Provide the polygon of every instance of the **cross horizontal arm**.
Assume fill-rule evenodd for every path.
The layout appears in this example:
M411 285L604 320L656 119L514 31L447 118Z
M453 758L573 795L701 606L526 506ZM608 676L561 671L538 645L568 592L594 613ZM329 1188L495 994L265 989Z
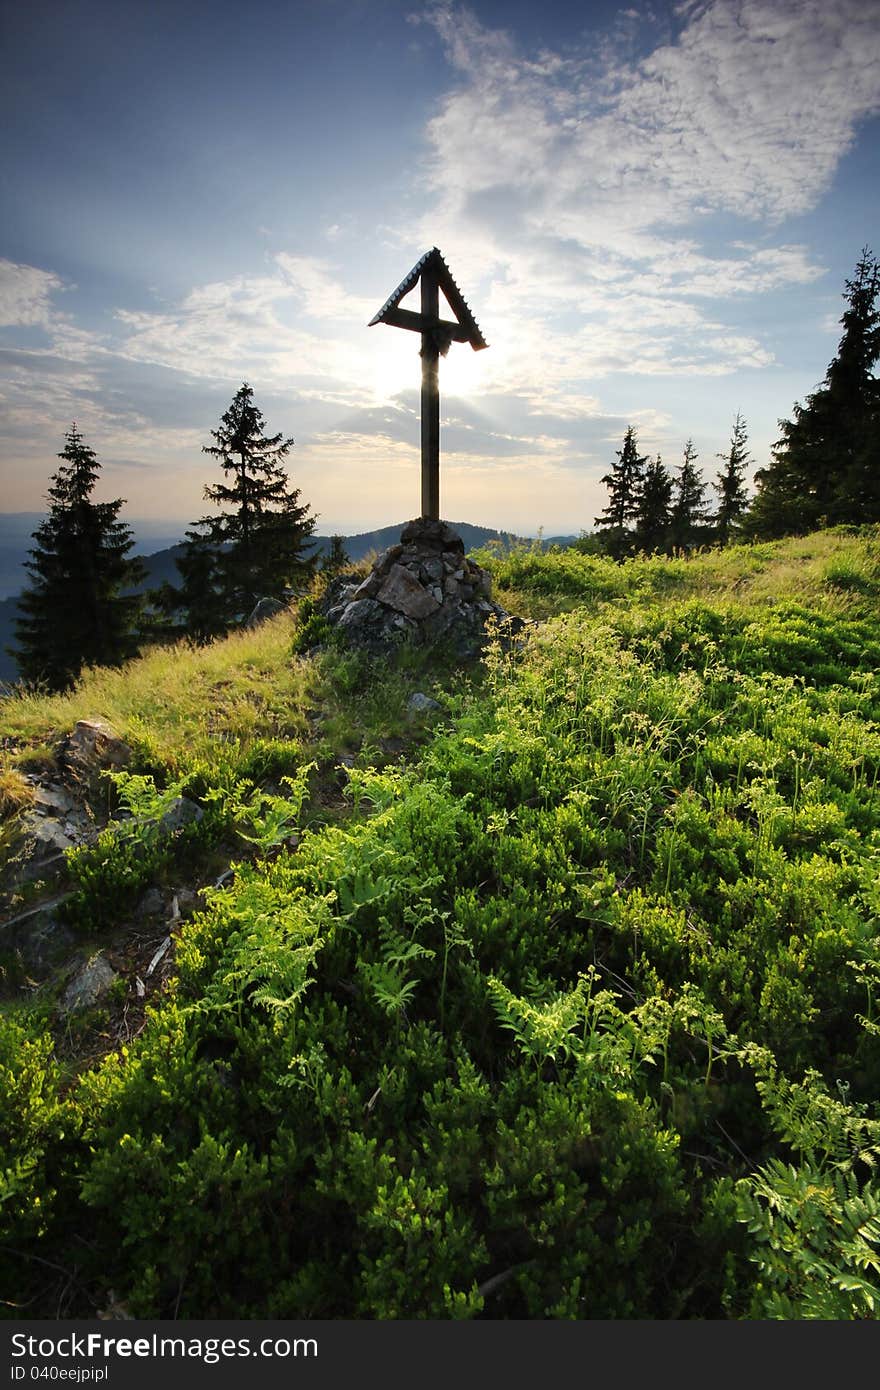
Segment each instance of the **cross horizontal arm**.
M383 323L419 332L430 331L438 328L448 335L451 341L468 342L472 339L469 330L460 324L440 318L431 318L416 312L395 307L385 313Z

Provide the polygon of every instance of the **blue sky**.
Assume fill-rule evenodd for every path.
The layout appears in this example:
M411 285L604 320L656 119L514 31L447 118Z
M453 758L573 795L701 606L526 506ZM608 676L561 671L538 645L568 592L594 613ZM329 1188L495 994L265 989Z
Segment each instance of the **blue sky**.
M207 511L201 495L217 464L200 450L243 379L251 382L269 431L294 436L290 476L319 516L320 532L369 530L419 511L418 338L368 321L420 255L439 245L491 346L480 354L455 344L442 364L441 510L446 517L534 533L588 530L607 497L600 481L631 422L644 450L675 466L690 435L711 478L738 410L745 415L755 467L766 463L779 420L820 381L839 341L843 286L866 243L880 254L880 5L860 0L698 0L676 5L473 0L467 5L370 0L122 1L34 4L5 8L0 175L0 511L38 510L73 419L103 462L102 496L124 496L130 516L192 520Z

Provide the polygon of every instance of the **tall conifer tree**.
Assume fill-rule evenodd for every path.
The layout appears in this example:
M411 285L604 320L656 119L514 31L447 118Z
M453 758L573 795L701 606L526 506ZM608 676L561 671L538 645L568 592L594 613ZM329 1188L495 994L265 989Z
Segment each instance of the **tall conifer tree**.
M642 484L636 521L636 547L650 554L664 549L668 544L673 483L659 455L647 464Z
M144 578L141 563L128 557L134 543L130 529L118 519L123 499L98 504L91 497L101 469L93 450L86 446L74 423L59 458L64 461L53 477L48 494L49 514L33 534L36 545L25 564L31 583L18 600L21 616L16 623L17 648L12 651L24 678L44 682L56 690L71 685L85 665L115 665L137 652L141 598L128 592Z
M708 508L705 500L706 484L696 462L698 456L692 440L688 439L685 444L682 462L674 481L669 534L670 549L688 551L694 548L705 534L708 523Z
M283 463L294 442L279 434L269 437L264 434L262 413L253 403L253 389L244 382L212 435L215 442L202 450L218 459L226 480L205 487L204 497L224 509L216 516L203 518L187 532L187 548L178 564L183 580L177 602L188 611L188 629L200 637L209 636L244 618L261 597L280 597L285 589L303 582L313 574L316 560L309 543L317 522L308 505L300 503L300 490L292 488Z
M609 503L595 521L596 527L604 531L603 541L607 552L618 561L632 551L634 539L634 524L638 515L644 472L648 457L639 455L635 427L629 426L625 433L621 450L615 452L617 461L601 480L609 489Z
M713 486L718 494L719 500L714 520L716 539L721 546L727 545L748 507L748 502L745 481L745 474L750 455L747 446L747 435L746 422L738 411L734 424L728 451L717 455L724 465Z
M808 531L825 524L880 522L880 383L873 373L880 355L880 261L865 247L852 279L846 281L846 309L841 320L844 330L836 356L827 369L824 383L801 404L795 406L792 419L779 421L783 436L774 446L771 466L756 473L757 494L747 523L751 534L770 537Z

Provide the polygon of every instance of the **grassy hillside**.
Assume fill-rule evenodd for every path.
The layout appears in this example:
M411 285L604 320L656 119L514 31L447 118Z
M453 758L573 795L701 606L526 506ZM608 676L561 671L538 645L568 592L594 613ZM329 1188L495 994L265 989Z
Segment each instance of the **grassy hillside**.
M119 672L93 672L67 697L16 696L3 703L4 764L0 786L11 819L27 793L21 769L52 766L54 741L81 716L106 717L135 749L135 766L113 792L132 812L70 858L67 916L85 955L102 946L120 969L113 996L74 1016L59 1011L57 982L33 988L7 960L0 1068L10 1098L0 1122L3 1176L2 1295L14 1313L95 1315L113 1295L139 1317L874 1318L880 1293L880 1206L873 1168L880 1149L880 787L880 535L833 533L679 560L603 561L569 552L487 555L501 603L543 621L523 651L490 649L482 666L462 673L405 652L393 670L337 651L295 655L295 613L207 648L154 651ZM189 919L174 919L163 985L138 996L137 901L148 887L213 882ZM203 819L177 836L156 836L157 816L181 792L201 805ZM419 687L443 707L418 723L406 717L407 695Z

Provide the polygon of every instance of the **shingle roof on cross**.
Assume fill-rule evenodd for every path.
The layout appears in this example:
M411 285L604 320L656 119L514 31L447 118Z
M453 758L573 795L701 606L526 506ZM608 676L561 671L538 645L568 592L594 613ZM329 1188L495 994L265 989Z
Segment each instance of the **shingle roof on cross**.
M439 355L445 356L452 341L469 343L475 352L488 346L471 311L454 280L438 248L434 247L422 256L370 322L369 326L383 323L421 333L422 382L421 401L422 515L439 521ZM421 307L418 313L400 308L400 302L417 284L421 287ZM439 316L439 293L441 289L455 317L455 322Z

